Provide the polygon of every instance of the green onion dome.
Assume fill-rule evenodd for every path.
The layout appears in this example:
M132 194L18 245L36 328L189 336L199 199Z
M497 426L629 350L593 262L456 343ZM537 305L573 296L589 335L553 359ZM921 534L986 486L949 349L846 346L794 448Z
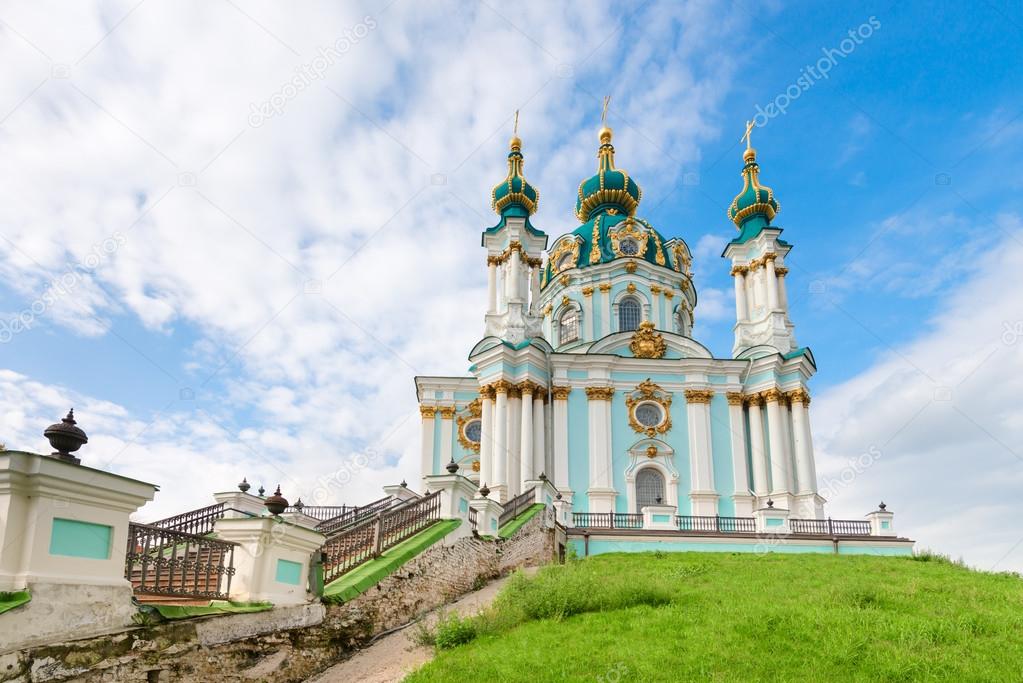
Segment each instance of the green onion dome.
M521 140L516 136L510 140L510 151L508 155L508 173L506 179L494 186L492 193L491 207L500 215L531 215L536 212L539 199L539 191L525 180L523 173L523 156L521 152Z
M642 196L642 191L636 182L623 170L616 169L614 165L614 148L611 143L612 130L605 125L599 132L600 146L598 150L598 173L579 184L576 212L579 222L586 222L593 216L608 209L613 209L628 216L634 215Z
M770 188L760 183L759 178L759 167L756 161L756 150L748 146L744 154L744 165L742 172L744 179L744 186L741 192L735 197L728 210L728 216L740 230L765 227L773 220L780 207Z

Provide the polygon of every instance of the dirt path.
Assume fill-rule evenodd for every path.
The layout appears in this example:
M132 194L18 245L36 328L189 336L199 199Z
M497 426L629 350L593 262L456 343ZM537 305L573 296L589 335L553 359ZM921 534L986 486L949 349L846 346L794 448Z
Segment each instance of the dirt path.
M433 648L415 645L411 638L415 625L385 636L347 660L306 681L306 683L397 683L415 669L430 661L433 657ZM491 603L510 577L505 577L494 581L479 590L464 596L455 602L428 613L425 619L429 624L434 624L441 614L454 611L462 615L474 614ZM535 573L536 568L524 569L529 574Z

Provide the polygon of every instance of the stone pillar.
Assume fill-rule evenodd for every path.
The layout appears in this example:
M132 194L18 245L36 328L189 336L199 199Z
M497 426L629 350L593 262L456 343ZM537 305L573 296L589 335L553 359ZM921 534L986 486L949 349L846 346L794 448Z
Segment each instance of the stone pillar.
M534 461L534 455L533 451L535 443L534 436L533 411L533 397L536 387L530 382L523 382L518 386L521 393L520 442L520 465L519 480L522 484L519 490L524 490L524 482L533 480L538 473L533 471Z
M435 418L437 410L436 406L426 406L420 405L420 411L422 419L421 436L421 477L425 477L434 473L434 444Z
M748 412L750 428L751 460L753 471L754 493L761 498L769 495L770 491L768 473L769 469L766 452L761 409L764 403L763 397L758 394L748 396Z
M717 503L718 495L714 487L711 442L710 403L714 392L710 390L694 389L686 389L685 394L687 405L691 484L690 494L692 514L697 516L717 514Z
M776 311L779 307L778 279L775 270L775 262L776 254L769 253L764 255L766 275L765 276L767 290L768 308L771 311Z
M494 498L500 502L506 500L508 490L507 483L508 441L508 395L509 383L502 379L493 383L493 388L495 392L495 409L494 413L495 431L493 461L493 482L488 485L493 492Z
M749 474L746 455L746 433L743 410L744 396L738 392L728 392L727 397L729 408L730 437L733 471L733 498L736 516L751 516L753 508L753 497L750 492Z
M779 300L782 308L787 311L788 307L787 292L785 282L785 277L788 273L788 269L783 266L775 266L775 273L777 277L777 284L779 292Z
M481 431L480 454L480 483L489 485L493 484L494 470L494 401L495 393L493 387L489 385L484 385L480 390L481 401Z
M789 523L790 510L789 509L773 507L773 501L769 501L770 505L766 505L758 509L754 512L756 532L760 534L768 534L776 536L787 536L792 532Z
M602 319L601 320L601 337L608 336L611 332L611 327L612 323L611 318L611 284L606 282L600 284L598 288L601 293Z
M488 313L493 314L497 313L497 263L494 256L488 256L487 260L488 270Z
M452 460L453 452L454 427L453 420L456 412L454 406L443 406L438 408L438 412L441 419L440 428L440 464L442 469Z
M538 314L536 308L539 303L539 271L541 263L539 259L535 261L529 261L529 290L530 302L529 309L533 314Z
M533 471L537 476L541 473L548 474L550 468L546 462L546 422L544 409L545 403L545 388L537 387L533 399Z
M590 475L588 493L591 512L603 513L614 512L616 492L613 486L613 474L611 452L611 402L614 392L614 387L587 387L589 435L589 471Z
M661 330L665 329L663 323L662 308L663 310L661 295L662 288L656 284L650 284L651 300L651 314L650 319L654 324L655 328Z
M748 313L746 273L749 269L745 266L732 266L731 272L734 282L736 309L736 318L737 322L746 321L749 317Z
M782 420L781 394L779 390L772 388L763 392L768 416L768 440L770 448L770 460L772 484L771 496L785 508L789 509L789 500L788 495L791 491L791 475L789 465L789 455L786 448L786 441L783 431L785 427Z
M797 490L799 494L817 492L817 486L814 469L812 443L808 413L808 408L810 401L809 394L803 389L798 389L787 393L791 403L793 427L794 451L797 474Z
M866 516L870 523L871 527L871 535L895 537L897 534L894 528L893 520L894 514L886 510L886 505L882 502L877 510L867 514Z
M259 516L265 514L264 499L256 495L238 490L214 493L213 497L216 503L225 505L226 509L224 513L224 517L236 517Z
M508 391L508 448L506 482L508 486L508 499L521 493L521 481L520 477L522 444L521 439L521 414L522 395L518 386L512 385Z
M521 256L519 250L514 248L510 250L508 273L509 280L508 287L508 297L509 301L514 301L519 300L521 296L519 284L521 269Z
M553 472L547 475L552 476L556 487L564 493L570 491L568 465L568 430L567 403L568 395L573 389L569 386L554 386L552 390L553 398L553 431L552 435L553 463Z
M499 502L488 497L477 496L469 502L469 507L477 512L477 533L482 536L491 536L496 537L498 533L498 525L500 516L503 511L503 507Z

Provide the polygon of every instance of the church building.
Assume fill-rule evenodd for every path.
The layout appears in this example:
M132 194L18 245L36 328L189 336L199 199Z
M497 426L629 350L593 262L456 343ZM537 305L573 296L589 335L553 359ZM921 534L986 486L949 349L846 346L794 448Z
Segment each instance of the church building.
M470 351L466 377L416 377L422 422L422 472L424 476L455 469L491 491L490 496L503 503L527 489L527 482L546 478L575 513L638 513L652 505L673 507L678 515L744 517L765 506L788 510L795 519L823 519L823 500L818 493L810 419L808 382L817 369L811 351L797 343L786 292L786 259L792 247L773 223L780 206L771 188L761 183L759 166L747 132L740 190L727 211L738 232L722 254L734 280L735 310L734 343L730 357L717 358L694 337L698 297L693 281L691 249L681 237L665 235L641 215L642 190L634 177L616 165L611 128L600 128L596 173L580 182L575 209L578 228L553 240L532 224L541 193L524 177L521 139L511 138L507 175L492 191L492 206L500 219L481 234L489 287L482 339Z

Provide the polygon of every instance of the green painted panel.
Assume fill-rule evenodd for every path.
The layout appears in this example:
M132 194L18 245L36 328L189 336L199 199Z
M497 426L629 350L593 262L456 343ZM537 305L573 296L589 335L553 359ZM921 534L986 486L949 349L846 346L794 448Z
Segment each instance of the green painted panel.
M767 527L778 527L783 526L784 520L780 518L769 518L765 520L765 522Z
M82 558L104 560L110 559L112 544L113 530L112 526L81 521L58 518L54 518L52 523L49 554Z
M302 563L282 559L278 559L276 569L275 581L292 585L301 585L302 581Z
M654 523L671 523L671 515L665 514L654 514L652 517Z
M890 527L890 522L882 519L881 524L881 528L884 529L889 529Z
M468 502L464 497L459 497L459 513L466 513L469 507Z

